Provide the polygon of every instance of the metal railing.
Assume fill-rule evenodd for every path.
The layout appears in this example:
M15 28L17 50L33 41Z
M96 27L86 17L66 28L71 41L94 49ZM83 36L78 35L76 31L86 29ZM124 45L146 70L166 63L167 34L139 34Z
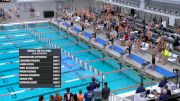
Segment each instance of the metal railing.
M130 99L124 98L119 96L112 93L111 94L109 98L109 101L132 101Z

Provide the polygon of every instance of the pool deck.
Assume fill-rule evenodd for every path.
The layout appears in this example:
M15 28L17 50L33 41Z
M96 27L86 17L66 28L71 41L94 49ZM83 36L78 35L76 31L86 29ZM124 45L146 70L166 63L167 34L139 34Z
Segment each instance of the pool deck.
M153 78L153 79L158 81L162 79L163 77L163 75L155 71L153 71L149 69L144 69L143 71L142 66L142 65L130 59L125 56L120 56L122 55L110 49L104 49L103 46L98 43L92 41L83 36L78 36L77 32L73 31L75 30L67 29L67 27L61 24L58 24L56 21L52 20L51 22L56 25L68 32L69 32L73 35L81 39L90 45L97 48L98 49L107 54L110 56L111 56L120 62L132 67L133 67L141 73L149 77L149 78ZM167 70L173 72L174 67L175 68L179 68L178 66L171 63L167 63L164 65L161 63L156 63L157 65L162 67ZM146 52L140 53L135 53L133 49L132 51L132 54L134 54L148 61L151 61L151 54ZM120 47L125 50L125 47L120 46L119 41L120 40L115 40L114 44L119 47ZM107 40L107 39L104 34L103 36L101 33L101 35L97 35L97 38L101 38L102 39ZM86 32L93 33L93 30L89 28L85 30ZM82 29L81 28L79 24L75 24L75 27ZM158 57L156 57L156 60L158 60ZM67 23L69 23L68 21Z

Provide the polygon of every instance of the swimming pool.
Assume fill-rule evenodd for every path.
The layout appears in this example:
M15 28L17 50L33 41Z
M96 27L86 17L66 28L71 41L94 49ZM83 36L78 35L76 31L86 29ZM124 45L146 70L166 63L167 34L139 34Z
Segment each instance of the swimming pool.
M0 34L0 77L1 75L0 84L0 95L6 94L5 96L0 96L0 101L18 101L22 100L35 101L37 100L39 95L44 95L46 99L57 91L62 95L65 93L65 88L70 86L72 93L77 93L80 89L84 92L86 91L86 87L92 79L90 78L75 80L75 79L84 77L91 76L98 73L93 72L93 71L83 67L79 64L73 59L62 53L62 58L61 62L62 66L62 81L63 83L61 88L42 88L37 89L19 88L19 79L17 74L19 73L18 54L19 56L18 49L42 48L46 49L52 48L51 44L45 42L39 39L39 37L34 35L34 32L40 33L42 37L48 39L52 43L81 60L86 62L95 69L101 72L108 72L120 69L119 63L115 60L105 55L100 51L89 46L86 43L79 41L74 37L52 25L49 23L37 23L35 24L28 24L27 26L33 30L33 31L25 29L24 25L2 26ZM140 83L140 79L139 74L135 71L131 69L128 69L123 71L105 75L103 77L105 82L108 82L108 86L113 90L119 89L120 88L124 88L135 85ZM132 89L126 89L114 93L119 94L133 90L137 88L130 88ZM97 75L97 81L102 82L102 77ZM147 77L144 81L149 83L150 81ZM126 66L121 66L121 68L131 68ZM7 95L9 92L12 95ZM13 92L17 92L14 95Z

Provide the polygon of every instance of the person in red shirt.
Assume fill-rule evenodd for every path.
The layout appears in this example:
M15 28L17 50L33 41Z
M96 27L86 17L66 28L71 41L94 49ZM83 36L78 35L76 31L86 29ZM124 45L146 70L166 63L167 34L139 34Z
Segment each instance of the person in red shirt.
M55 101L62 101L62 96L60 96L58 92L56 92Z
M129 40L129 32L124 35L124 39L125 41Z

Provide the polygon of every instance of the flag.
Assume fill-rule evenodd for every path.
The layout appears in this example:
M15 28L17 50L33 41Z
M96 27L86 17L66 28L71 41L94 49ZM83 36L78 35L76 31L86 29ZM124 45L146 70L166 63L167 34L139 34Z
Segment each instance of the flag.
M89 71L91 72L92 70L90 66L91 65L87 65Z
M67 56L70 57L70 55L71 54L67 53Z
M86 68L85 67L85 62L82 62L82 67Z
M72 58L74 61L75 58L72 54Z
M78 58L75 58L76 62L77 64L78 62Z
M73 59L73 55L70 55L70 59Z

